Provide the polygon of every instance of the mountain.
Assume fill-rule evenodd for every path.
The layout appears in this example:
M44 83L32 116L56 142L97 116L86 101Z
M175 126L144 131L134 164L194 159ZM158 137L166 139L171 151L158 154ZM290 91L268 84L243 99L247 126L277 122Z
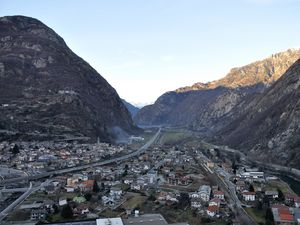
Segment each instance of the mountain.
M295 64L290 67L284 75L280 78L269 88L263 93L254 98L244 107L239 109L239 116L234 119L226 126L219 131L218 142L225 144L238 149L243 149L247 150L248 155L261 159L262 161L282 164L293 167L300 168L299 162L300 160L300 59Z
M235 108L249 101L257 95L262 92L279 78L300 56L300 50L292 49L273 55L263 60L255 62L245 66L233 69L222 79L207 83L197 83L191 86L180 88L174 91L168 92L159 97L154 104L143 107L134 118L135 122L140 125L160 125L183 126L207 133L212 133L220 129L226 125L228 121L221 119L226 115L230 113Z
M132 118L133 117L137 114L140 109L141 108L139 108L135 106L123 99L122 100L122 101L128 110L131 114Z
M101 141L113 142L120 136L138 131L134 124L128 111L117 93L103 77L86 62L70 50L62 38L51 29L36 19L22 16L0 17L0 130L0 140L14 139L27 140L46 140L50 139L57 140L74 139L95 141L99 137Z

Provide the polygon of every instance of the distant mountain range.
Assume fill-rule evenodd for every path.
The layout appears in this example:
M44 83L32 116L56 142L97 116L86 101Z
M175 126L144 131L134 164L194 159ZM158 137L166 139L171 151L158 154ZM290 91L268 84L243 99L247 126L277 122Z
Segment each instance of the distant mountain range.
M36 19L21 16L0 17L0 136L0 140L84 140L95 141L99 137L101 141L113 142L131 133L135 133L139 130L134 124L128 111L116 92L105 79L98 74L90 65L71 51L62 38L51 29Z
M137 107L123 99L122 100L124 104L127 108L129 112L130 112L132 117L136 117L135 116L138 112L138 111L141 109Z
M298 96L299 66L300 50L296 49L292 49L273 55L266 59L252 63L242 67L233 69L223 78L219 80L207 83L197 83L189 87L184 87L164 94L152 105L143 107L134 118L137 124L144 125L158 125L183 126L195 131L199 132L205 137L216 142L238 148L249 150L258 156L264 157L272 151L274 159L278 159L283 164L300 167L300 165L295 165L300 155L296 150L285 150L288 149L299 149L298 132L297 123L299 116L293 107L296 107L298 103ZM294 143L292 147L290 146L291 141ZM284 125L279 121L283 121Z

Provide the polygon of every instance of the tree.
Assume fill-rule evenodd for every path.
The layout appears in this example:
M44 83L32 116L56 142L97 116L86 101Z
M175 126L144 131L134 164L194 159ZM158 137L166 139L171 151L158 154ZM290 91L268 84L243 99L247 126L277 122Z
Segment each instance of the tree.
M249 188L249 192L254 192L254 188L252 184L250 184Z
M274 218L271 208L268 208L266 211L266 217L265 215L266 220L266 224L270 225L273 224L274 224Z
M149 201L155 201L156 199L156 198L152 193L148 198Z
M12 147L11 152L15 155L19 153L20 151L19 152L19 147L16 143L13 148Z
M178 204L180 208L184 208L190 205L190 201L188 193L180 193L179 199L178 200Z
M97 193L101 190L100 189L96 180L95 179L93 186L93 192Z
M55 204L53 204L52 207L54 211L54 214L57 214L59 211L59 209L57 205Z
M236 162L235 159L232 164L233 173L236 174L236 170L238 169L238 165L237 167Z
M257 211L258 210L262 210L263 209L263 205L261 201L257 201L256 206Z
M277 190L278 192L278 200L282 202L285 201L285 197L282 191L280 191L282 190L278 188Z
M90 193L86 193L84 196L87 201L90 201L92 197L92 194Z
M68 204L64 206L61 211L61 216L64 218L69 219L73 217L73 211L71 207L70 208L69 204Z
M105 185L102 181L100 190L103 191L105 190Z

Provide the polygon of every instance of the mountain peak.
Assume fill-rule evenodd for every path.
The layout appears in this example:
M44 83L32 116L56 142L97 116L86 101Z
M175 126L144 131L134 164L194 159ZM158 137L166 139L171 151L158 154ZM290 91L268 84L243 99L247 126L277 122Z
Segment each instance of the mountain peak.
M228 74L223 78L211 82L205 83L196 83L191 86L176 89L175 91L179 93L183 92L194 91L209 89L213 89L221 86L229 88L247 87L256 85L261 84L268 86L278 79L296 60L300 58L300 49L288 49L288 50L274 54L263 60L256 61L245 66L232 68Z
M60 36L40 21L29 17L19 16L0 17L0 131L6 130L5 134L0 133L1 138L38 139L64 139L72 137L95 140L99 137L103 141L112 141L116 138L114 130L118 129L128 133L137 131L129 113L116 92L104 78L86 62L71 51Z

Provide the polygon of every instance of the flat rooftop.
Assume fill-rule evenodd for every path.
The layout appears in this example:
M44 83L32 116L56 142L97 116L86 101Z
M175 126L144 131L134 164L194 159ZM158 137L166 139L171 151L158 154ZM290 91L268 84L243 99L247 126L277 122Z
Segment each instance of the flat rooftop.
M145 215L140 215L139 217L135 217L126 219L123 219L123 221L124 225L168 225L168 224L161 214L147 214Z

